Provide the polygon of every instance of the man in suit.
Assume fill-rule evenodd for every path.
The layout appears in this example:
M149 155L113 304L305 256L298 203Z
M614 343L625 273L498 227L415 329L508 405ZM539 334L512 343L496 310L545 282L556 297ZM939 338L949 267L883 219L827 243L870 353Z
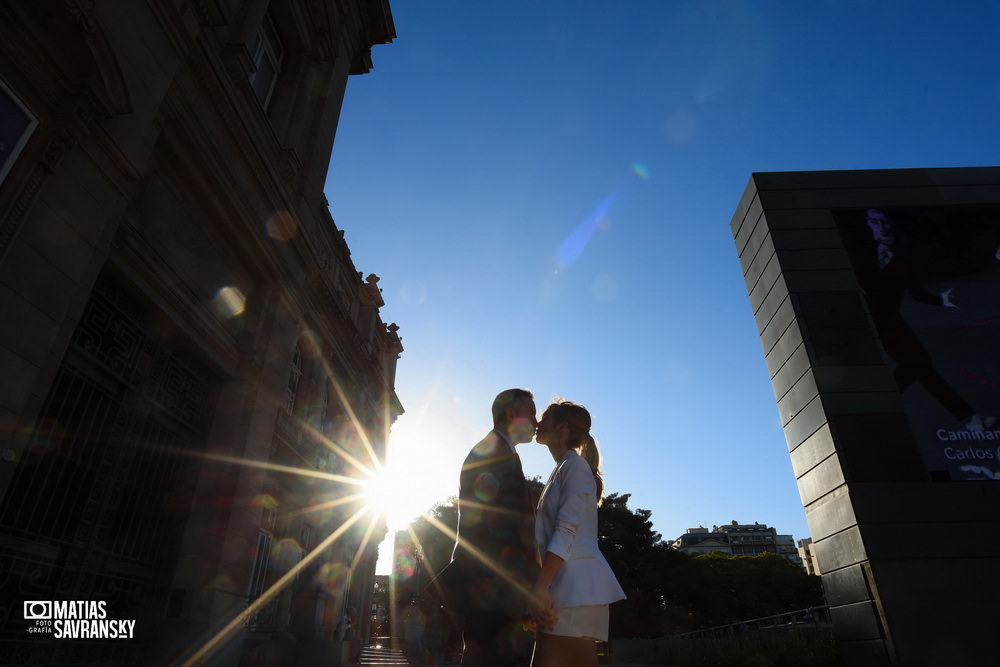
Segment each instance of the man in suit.
M521 626L529 606L530 590L538 571L537 546L534 536L534 508L516 448L517 444L531 442L537 425L534 399L530 390L510 389L500 393L492 403L493 430L470 451L463 464L460 478L458 534L451 561L430 589L442 598L446 607L464 617L463 636L464 640L463 667L512 667L526 664L530 660L531 636Z

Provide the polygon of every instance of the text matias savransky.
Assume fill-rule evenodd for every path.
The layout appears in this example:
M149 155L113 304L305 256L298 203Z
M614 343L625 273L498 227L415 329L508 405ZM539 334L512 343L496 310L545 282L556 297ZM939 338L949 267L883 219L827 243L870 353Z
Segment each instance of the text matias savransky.
M49 634L58 639L133 639L136 622L134 619L107 619L106 601L25 601L24 606L24 619L34 622L34 626L28 628L28 632L34 634Z

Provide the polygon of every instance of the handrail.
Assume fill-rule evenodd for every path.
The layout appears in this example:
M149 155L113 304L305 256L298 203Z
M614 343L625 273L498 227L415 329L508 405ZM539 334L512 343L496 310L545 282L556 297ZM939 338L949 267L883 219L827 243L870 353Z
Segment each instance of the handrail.
M710 627L676 635L671 635L671 638L690 639L746 629L748 627L759 626L769 621L775 621L779 619L789 618L793 619L799 616L809 616L817 628L820 627L820 616L829 616L829 605L822 605L769 616L745 620L723 625Z

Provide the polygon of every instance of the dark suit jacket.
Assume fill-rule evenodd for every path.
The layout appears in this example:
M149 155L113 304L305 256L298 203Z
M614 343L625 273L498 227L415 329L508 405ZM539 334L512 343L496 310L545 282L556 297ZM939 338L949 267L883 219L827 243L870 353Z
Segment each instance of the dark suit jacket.
M519 458L495 431L491 432L471 450L463 465L460 480L458 538L450 562L431 585L431 593L437 595L450 610L456 613L496 612L519 618L528 608L527 594L538 572L537 547L534 535L534 509Z

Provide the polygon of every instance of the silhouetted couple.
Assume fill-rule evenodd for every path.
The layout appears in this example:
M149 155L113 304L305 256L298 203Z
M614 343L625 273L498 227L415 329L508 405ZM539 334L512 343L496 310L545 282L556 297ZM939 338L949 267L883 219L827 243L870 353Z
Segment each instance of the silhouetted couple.
M595 667L597 663L596 643L608 638L609 604L626 597L597 545L597 512L603 490L598 447L590 433L591 417L582 405L560 400L549 405L538 423L533 394L526 389L510 389L499 394L492 405L493 430L471 450L462 467L460 481L458 534L452 559L431 585L431 590L451 612L463 617L463 667L510 667L527 665L529 654L532 667ZM534 439L548 448L556 465L538 500L537 515L515 446Z

